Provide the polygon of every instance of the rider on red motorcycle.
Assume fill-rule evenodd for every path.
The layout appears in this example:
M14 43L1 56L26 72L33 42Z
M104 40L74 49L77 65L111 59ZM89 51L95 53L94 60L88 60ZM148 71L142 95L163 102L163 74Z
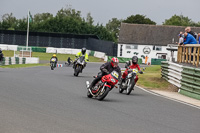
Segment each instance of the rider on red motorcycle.
M132 69L137 68L140 74L142 74L143 73L140 68L138 64L137 65L138 61L138 57L136 56L134 56L133 55L132 60L126 62L125 68L127 68L123 74L122 77L122 82L123 82L128 74L128 68ZM138 78L137 74L136 76L135 83L137 82Z
M97 82L98 84L98 80L99 82L104 75L108 75L110 73L114 70L119 73L119 79L121 76L121 70L119 66L118 65L119 61L118 58L114 57L111 59L111 62L104 63L100 68L101 71L98 75L93 81L90 85L89 88L89 90L90 88L92 92L93 91L92 89Z

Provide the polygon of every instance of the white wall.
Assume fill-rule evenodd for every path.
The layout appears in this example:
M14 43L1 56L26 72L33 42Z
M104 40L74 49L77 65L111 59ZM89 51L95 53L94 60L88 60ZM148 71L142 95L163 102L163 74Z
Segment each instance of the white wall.
M125 47L132 44L130 44L118 44L118 49L117 56L120 57L130 58L135 55L136 56L139 58L142 58L144 64L145 59L144 59L141 57L142 55L150 57L148 58L148 62L152 63L151 62L151 58L157 58L158 60L158 56L162 56L161 55L156 53L167 53L166 58L168 61L171 56L171 52L167 50L166 51L167 46L161 46L162 50L160 51L153 50L153 45L137 45L139 47L136 49L128 49ZM146 54L143 52L144 48L148 48L150 49L150 53L148 54ZM174 55L175 61L177 58L177 52L175 52ZM122 45L122 57L120 54L121 45ZM136 53L137 51L138 55L134 54L135 51ZM127 51L130 51L130 53L127 53ZM133 44L134 45L135 45L137 44Z
M0 44L1 51L2 50L10 50L17 51L17 49L18 45L10 45L4 44Z

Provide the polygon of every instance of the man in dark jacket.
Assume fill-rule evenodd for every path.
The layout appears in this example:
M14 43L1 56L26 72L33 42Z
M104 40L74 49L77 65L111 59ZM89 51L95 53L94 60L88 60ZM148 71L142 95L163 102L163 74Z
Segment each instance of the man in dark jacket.
M191 31L191 27L186 27L185 29L185 33L186 32L190 34L196 39L197 37L193 31Z
M120 79L121 75L121 70L119 66L118 67L119 60L115 57L114 56L111 60L111 62L104 63L100 68L101 72L102 73L98 74L98 75L93 81L90 85L88 89L91 89L92 92L92 88L96 85L95 84L99 82L97 81L100 81L103 76L106 75L110 74L114 69L117 73L118 71L119 77L118 75L118 80Z

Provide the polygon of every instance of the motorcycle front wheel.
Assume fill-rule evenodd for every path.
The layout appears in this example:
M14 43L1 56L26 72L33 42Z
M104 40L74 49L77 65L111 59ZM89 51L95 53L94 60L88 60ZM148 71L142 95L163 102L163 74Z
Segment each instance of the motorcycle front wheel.
M106 97L110 90L110 88L106 87L105 88L103 92L101 92L101 94L96 98L100 101L101 101Z
M74 71L74 76L78 76L80 71L80 66L76 66L75 71L74 69L75 73Z
M89 91L88 89L87 96L88 98L92 98L93 97Z
M135 81L133 77L132 79L128 79L130 80L129 83L129 84L126 90L126 95L129 95L133 89L134 85L135 87Z
M54 70L54 67L52 63L51 64L51 70Z
M123 93L124 89L122 89L122 80L119 86L119 93Z

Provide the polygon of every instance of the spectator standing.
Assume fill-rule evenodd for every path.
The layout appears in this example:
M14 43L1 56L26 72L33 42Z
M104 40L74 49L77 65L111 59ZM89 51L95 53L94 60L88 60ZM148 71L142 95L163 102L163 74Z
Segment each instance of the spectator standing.
M185 33L186 32L190 34L196 39L197 37L193 31L191 31L191 27L186 27L185 29Z
M197 44L197 42L195 38L190 34L186 32L184 34L186 40L185 40L184 44ZM194 48L192 46L191 51L192 54L194 49ZM193 55L191 58L192 62L193 60Z
M182 45L184 41L183 34L181 31L180 34L177 36L179 36L179 40L178 45Z
M195 38L193 38L195 37L190 34L186 32L184 34L185 39L186 39L184 43L185 44L197 44L197 42Z
M198 44L200 44L200 33L198 33Z
M147 62L149 57L146 55L145 59L145 63L147 66Z

